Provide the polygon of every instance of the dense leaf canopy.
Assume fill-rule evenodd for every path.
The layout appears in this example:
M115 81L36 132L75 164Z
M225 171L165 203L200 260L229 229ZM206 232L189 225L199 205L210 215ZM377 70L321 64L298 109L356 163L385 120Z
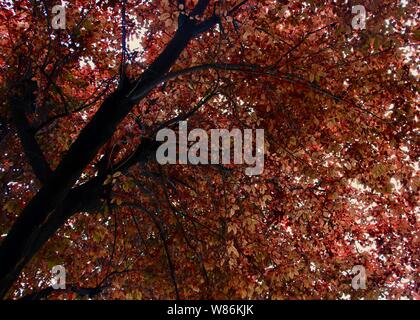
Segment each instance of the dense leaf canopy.
M145 1L75 0L66 4L66 29L52 29L54 1L0 0L0 160L0 296L14 298L79 299L89 297L99 299L266 299L419 298L419 268L418 81L418 7L414 1L376 0L358 1L366 7L366 28L360 31L352 27L354 1L194 0ZM242 165L159 165L155 158L157 129L176 126L180 120L188 120L189 128L265 129L265 166L262 175L248 177ZM66 266L68 284L66 290L50 290L51 268L56 265ZM353 265L366 267L367 289L355 291L351 286Z

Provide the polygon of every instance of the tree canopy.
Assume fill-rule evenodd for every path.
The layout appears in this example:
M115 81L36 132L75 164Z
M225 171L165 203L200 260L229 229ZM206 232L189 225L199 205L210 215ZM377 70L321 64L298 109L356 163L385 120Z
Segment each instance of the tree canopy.
M49 0L0 0L0 298L63 299L336 299L419 298L419 244L418 41L418 6L415 1L211 0L76 0L65 3L65 28L53 28L54 6L61 3ZM165 127L176 129L179 121L188 121L189 128L214 129L265 129L265 163L262 175L246 176L243 165L161 165L156 162L156 131ZM67 289L51 290L51 267L62 264L66 270ZM366 267L367 283L365 291L352 289L352 268L357 265ZM366 10L365 28L354 28L354 5L363 5Z

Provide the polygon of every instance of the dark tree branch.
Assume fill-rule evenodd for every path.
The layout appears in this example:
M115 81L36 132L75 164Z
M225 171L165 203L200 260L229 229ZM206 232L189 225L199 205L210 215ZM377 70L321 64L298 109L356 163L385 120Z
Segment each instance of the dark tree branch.
M301 77L301 76L289 73L285 74L272 69L258 65L244 64L216 63L199 65L166 74L166 75L158 81L162 82L181 76L200 71L212 70L229 71L253 74L260 76L266 76L302 86L306 88L331 99L337 102L342 102L354 107L385 123L389 123L387 121L364 107L359 103L345 99L321 87L315 83L310 82Z
M197 15L199 16L203 14L208 6L210 0L199 0L197 4L194 8L191 13L191 17L192 15L193 17Z
M47 299L52 294L56 292L61 293L67 293L74 292L78 297L83 298L87 297L90 298L94 298L102 293L105 289L110 288L110 279L114 276L124 274L133 270L128 269L120 271L116 270L108 273L98 285L94 287L80 287L74 284L67 284L65 289L55 289L51 286L44 288L40 290L24 296L18 300L38 300Z
M88 297L89 298L93 298L103 292L103 290L107 288L107 286L87 287L80 287L71 284L67 284L65 289L55 289L51 286L42 289L22 297L18 300L41 300L48 299L48 297L54 293L68 293L72 292L76 294L80 298Z
M25 110L31 110L35 102L33 100L32 93L35 88L31 88L33 83L29 80L23 80L16 84L12 90L12 94L8 101L9 109L12 115L13 121L16 127L18 135L23 147L24 152L37 178L44 184L47 182L52 173L49 165L45 158L43 153L35 137L35 133L28 122Z
M75 113L77 113L89 108L99 101L100 99L104 97L105 93L109 90L110 86L115 78L115 76L105 81L106 85L98 94L100 87L96 88L95 92L88 98L87 98L83 104L71 110L67 110L70 112L65 112L57 114L51 117L40 124L36 126L35 130L36 134L43 130L43 129L47 127L57 120Z
M177 222L177 224L181 231L183 235L183 237L187 245L194 253L198 259L203 273L203 276L206 282L207 287L209 287L210 282L208 274L203 261L204 261L201 252L198 251L196 247L194 247L190 240L186 231L183 226L183 225L178 216L178 212L177 210L173 205L170 200L169 191L166 185L165 177L167 181L168 179L164 175L162 171L160 171L161 183L163 188L166 201Z
M175 269L170 253L169 247L167 241L165 232L160 222L154 213L148 210L141 205L136 203L124 203L121 205L139 209L145 213L146 213L155 225L158 230L159 236L161 238L163 245L168 264L168 266L171 278L173 284L176 297L177 300L180 300L179 290L176 278Z
M125 76L126 76L125 71L126 65L125 67L126 62L127 48L127 44L126 15L126 8L127 0L123 0L122 2L121 15L121 26L122 30L121 39L122 44L121 49L122 53L121 64L121 69L120 80L123 84L124 80Z

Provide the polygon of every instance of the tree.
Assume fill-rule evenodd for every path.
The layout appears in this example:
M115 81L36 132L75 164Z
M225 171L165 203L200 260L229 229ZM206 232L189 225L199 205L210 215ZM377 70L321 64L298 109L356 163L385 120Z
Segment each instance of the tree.
M273 299L296 298L418 298L418 251L418 112L418 52L414 44L418 37L416 5L412 2L366 1L366 29L354 28L353 2L248 0L74 1L65 8L66 28L55 30L52 25L54 1L2 0L0 15L1 147L0 298L162 298ZM240 165L161 165L156 162L156 133L163 127L176 128L179 121L188 121L189 128L265 129L265 167L262 175L248 177ZM51 267L60 264L67 269L68 289L52 290L49 285ZM357 264L367 268L367 290L353 290L351 270Z

